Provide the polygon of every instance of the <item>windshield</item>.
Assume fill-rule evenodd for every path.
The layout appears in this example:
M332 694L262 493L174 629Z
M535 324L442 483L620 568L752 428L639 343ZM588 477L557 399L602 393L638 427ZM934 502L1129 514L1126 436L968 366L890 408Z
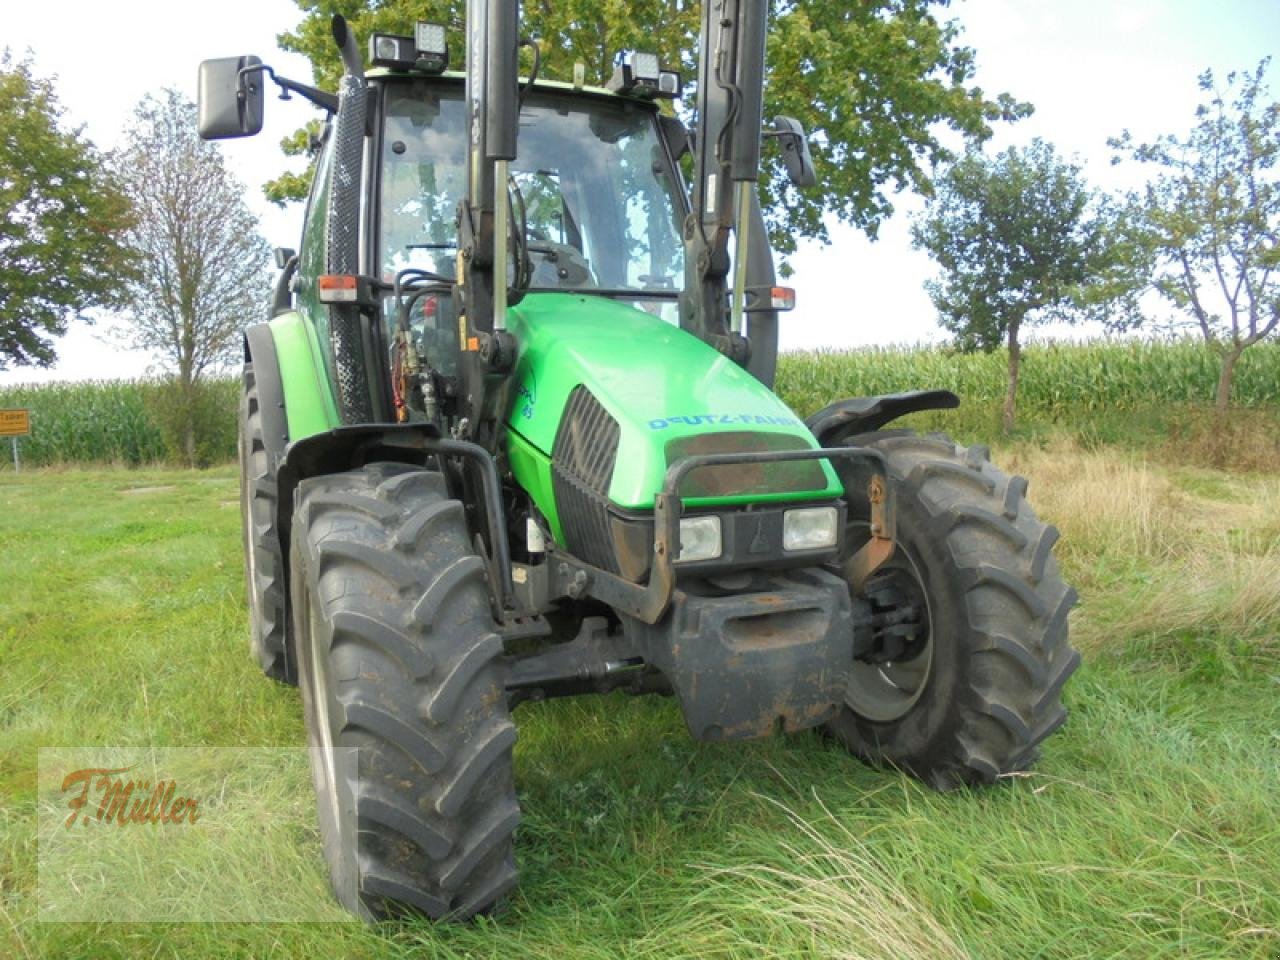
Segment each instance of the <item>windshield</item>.
M669 161L658 139L653 111L643 106L594 97L537 93L529 96L520 112L519 157L510 165L512 197L523 209L532 268L530 290L591 291L675 298L683 279L683 257L679 209ZM381 267L386 277L410 266L452 277L457 249L456 211L467 186L464 105L461 85L405 83L388 88L382 153L381 216Z

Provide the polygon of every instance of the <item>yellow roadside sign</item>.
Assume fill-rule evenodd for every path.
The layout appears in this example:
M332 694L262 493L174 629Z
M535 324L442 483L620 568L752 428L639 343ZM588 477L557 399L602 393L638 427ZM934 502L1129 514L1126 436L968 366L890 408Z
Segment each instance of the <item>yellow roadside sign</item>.
M0 409L0 437L14 437L31 435L29 409Z

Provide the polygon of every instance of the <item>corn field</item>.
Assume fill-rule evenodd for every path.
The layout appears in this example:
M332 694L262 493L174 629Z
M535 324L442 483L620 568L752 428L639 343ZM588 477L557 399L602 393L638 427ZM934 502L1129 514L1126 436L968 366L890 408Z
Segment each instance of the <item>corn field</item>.
M20 407L30 409L32 434L20 440L23 464L36 466L70 463L101 463L131 466L185 462L174 418L173 386L168 382L153 380L54 383L30 386L0 387L0 408ZM200 394L202 408L196 420L202 462L224 462L234 458L239 378L225 378L206 381ZM0 449L0 464L12 470L11 464Z
M1018 395L1018 412L1032 419L1067 419L1088 414L1139 410L1158 405L1206 405L1212 402L1219 371L1218 356L1196 341L1154 342L1133 341L1047 344L1024 348ZM951 389L968 405L984 408L998 407L1003 401L1007 374L1007 353L961 354L940 348L876 348L851 351L794 352L780 357L777 384L779 393L804 416L838 397L896 392L927 387ZM1233 401L1237 406L1259 408L1280 405L1280 342L1258 344L1244 353L1235 373Z
M1218 356L1195 341L1133 342L1032 345L1024 350L1018 405L1020 423L1027 428L1057 424L1081 431L1109 423L1112 434L1122 433L1133 423L1175 409L1208 408L1218 377ZM934 387L954 390L963 400L960 411L916 415L911 424L981 437L994 435L1005 388L1006 354L960 354L939 348L874 348L846 351L784 353L779 362L777 388L783 399L803 416L841 397ZM21 441L24 462L34 466L81 462L139 465L183 460L173 435L169 384L152 380L0 387L0 407L28 407L32 413L33 435ZM199 440L205 462L225 462L234 458L238 377L208 381L199 420ZM1247 349L1237 368L1233 398L1238 407L1280 411L1280 343L1270 342Z

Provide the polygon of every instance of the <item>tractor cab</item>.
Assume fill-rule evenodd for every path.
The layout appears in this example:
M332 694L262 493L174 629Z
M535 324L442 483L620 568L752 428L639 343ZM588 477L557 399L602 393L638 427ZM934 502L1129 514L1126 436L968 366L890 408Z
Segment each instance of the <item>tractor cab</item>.
M672 324L678 323L678 297L684 271L680 226L688 210L678 169L663 137L656 106L598 90L576 91L566 85L541 83L529 90L520 107L520 151L507 172L510 302L545 293L569 292L622 301ZM369 79L381 106L378 112L381 127L371 148L378 161L370 188L377 219L371 218L370 269L391 290L398 278L435 280L442 288L421 294L407 310L411 344L428 367L456 376L460 350L453 288L460 249L458 210L467 193L466 113L462 75L423 77L378 70ZM383 312L387 342L395 340L396 309L388 301ZM420 416L421 410L406 406L407 416Z
M680 226L688 209L679 175L660 131L656 107L600 92L577 92L559 85L538 84L521 105L519 154L509 166L507 188L512 202L514 258L525 255L530 262L519 286L524 292L587 291L615 297L675 301L683 275L683 245ZM379 266L385 278L409 267L451 275L458 250L457 209L466 192L466 122L461 77L443 77L429 80L386 76L375 82L383 98L377 186Z

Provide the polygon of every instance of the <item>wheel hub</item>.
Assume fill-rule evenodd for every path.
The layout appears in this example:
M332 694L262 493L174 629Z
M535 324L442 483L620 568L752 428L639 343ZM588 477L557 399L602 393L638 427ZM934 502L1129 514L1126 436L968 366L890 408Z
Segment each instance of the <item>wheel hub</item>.
M870 620L871 648L858 658L870 663L889 663L917 658L926 645L928 626L924 619L926 607L921 586L910 572L901 568L892 567L876 574L867 585L866 598L873 609Z
M891 722L907 714L920 699L931 678L934 647L931 611L920 566L905 545L899 541L893 556L867 583L861 597L871 608L865 641L857 648L846 687L845 703L855 713L873 722Z

